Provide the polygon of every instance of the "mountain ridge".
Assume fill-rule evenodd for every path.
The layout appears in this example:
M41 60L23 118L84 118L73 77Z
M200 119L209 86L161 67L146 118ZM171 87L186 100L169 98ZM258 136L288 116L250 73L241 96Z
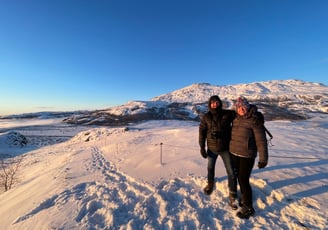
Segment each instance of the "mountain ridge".
M223 102L226 109L233 109L234 100L241 95L245 96L252 103L257 105L259 109L265 116L266 120L297 120L308 119L315 113L328 113L328 87L321 83L309 82L298 80L270 80L272 81L237 84L233 85L219 86L213 85L209 83L195 83L169 93L160 95L151 99L150 101L130 101L123 105L117 106L102 110L90 111L73 115L65 119L64 122L72 124L95 125L103 125L116 126L139 122L147 120L164 120L168 119L177 120L191 120L198 121L200 114L207 111L207 100L212 95L219 95Z
M212 91L213 96L215 94L219 95L223 99L235 99L241 95L245 96L249 99L254 99L259 98L258 95L262 96L264 95L268 96L268 94L273 93L277 94L284 95L289 91L292 95L296 91L302 94L308 94L308 87L316 87L319 93L325 93L328 87L321 83L309 82L298 80L273 80L269 81L257 82L249 83L245 83L229 85L219 86L221 85L213 85L209 83L196 83L186 87L174 91L170 93L161 95L153 98L152 101L161 100L166 101L170 101L170 96L174 96L171 101L182 102L191 101L188 99L181 101L181 92L195 91L197 89L206 93L206 95L198 94L200 97L198 98L199 102L203 102L203 101L208 99L208 93Z
M207 112L207 100L212 95L219 95L223 103L223 107L227 109L233 109L234 100L240 95L244 96L252 103L256 105L260 111L264 113L266 121L275 120L300 120L307 119L318 113L328 113L328 86L321 83L311 82L306 82L301 80L292 79L288 80L274 80L258 82L227 85L213 85L209 83L195 83L177 90L151 98L149 101L130 101L122 105L112 107L98 110L86 111L62 112L48 112L30 113L18 115L4 116L0 118L5 119L34 118L63 118L63 122L69 124L90 125L121 126L148 120L187 120L198 121L200 114Z

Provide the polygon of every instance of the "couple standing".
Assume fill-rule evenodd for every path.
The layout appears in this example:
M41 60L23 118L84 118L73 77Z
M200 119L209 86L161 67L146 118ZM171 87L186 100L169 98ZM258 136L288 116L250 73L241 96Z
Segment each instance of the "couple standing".
M237 212L237 216L241 218L248 218L255 213L252 203L252 190L249 180L255 161L258 151L259 157L258 167L263 168L267 165L268 157L267 141L265 132L263 115L257 111L257 107L248 103L247 99L243 97L239 97L235 104L235 111L222 109L222 102L218 96L216 95L210 97L208 104L209 111L201 117L199 128L199 141L201 156L208 159L207 172L207 184L203 191L207 196L212 193L215 183L214 179L215 175L215 165L218 155L222 158L228 176L229 198L229 205L234 210L238 209L237 188L237 179L240 187L241 197L241 209Z

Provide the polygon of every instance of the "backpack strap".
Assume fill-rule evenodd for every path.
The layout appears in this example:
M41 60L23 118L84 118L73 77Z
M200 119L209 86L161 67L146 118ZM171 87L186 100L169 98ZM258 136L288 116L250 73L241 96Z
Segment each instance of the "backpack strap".
M270 146L274 146L272 143L273 136L263 124L263 126L265 131L270 137L269 141L268 139L268 143Z
M270 139L273 139L273 136L263 124L266 134L267 133L270 137Z

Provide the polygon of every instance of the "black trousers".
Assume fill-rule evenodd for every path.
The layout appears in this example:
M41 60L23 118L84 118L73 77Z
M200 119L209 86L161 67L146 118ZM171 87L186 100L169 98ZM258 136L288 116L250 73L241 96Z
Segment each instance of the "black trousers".
M239 185L240 186L241 198L241 203L243 206L252 207L252 189L249 181L252 170L254 166L255 160L254 158L246 158L237 156L232 154L232 158L234 166L235 166Z

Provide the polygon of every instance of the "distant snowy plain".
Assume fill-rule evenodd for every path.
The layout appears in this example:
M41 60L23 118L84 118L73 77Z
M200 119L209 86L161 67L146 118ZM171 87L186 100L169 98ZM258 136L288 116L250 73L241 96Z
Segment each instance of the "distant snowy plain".
M25 122L1 120L1 127L18 132L26 136L29 142L25 147L10 146L5 141L6 133L0 133L1 154L13 154L19 156L24 156L19 173L19 182L10 190L0 195L0 229L157 229L319 229L327 229L328 203L328 114L318 114L309 120L296 122L286 121L270 121L265 124L274 137L269 148L269 165L264 169L254 168L251 180L253 190L255 215L247 220L238 219L235 212L229 208L227 201L228 194L226 174L221 159L217 161L215 190L211 196L204 195L202 189L206 183L207 161L200 156L198 144L198 123L188 121L149 121L129 126L112 128L108 127L69 126L56 120L25 120Z

